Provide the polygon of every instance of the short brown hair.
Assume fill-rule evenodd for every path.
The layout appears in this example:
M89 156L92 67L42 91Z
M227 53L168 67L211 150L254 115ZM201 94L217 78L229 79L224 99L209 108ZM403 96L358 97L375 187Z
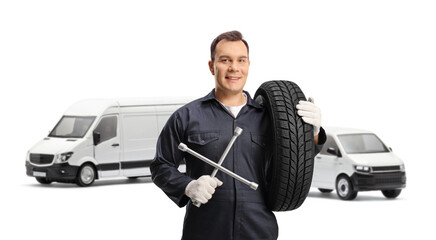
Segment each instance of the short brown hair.
M221 34L214 39L211 45L211 57L212 63L215 59L215 55L216 49L217 44L222 40L235 41L243 41L243 42L247 48L247 55L249 52L249 47L247 42L243 38L242 34L238 31L230 31Z

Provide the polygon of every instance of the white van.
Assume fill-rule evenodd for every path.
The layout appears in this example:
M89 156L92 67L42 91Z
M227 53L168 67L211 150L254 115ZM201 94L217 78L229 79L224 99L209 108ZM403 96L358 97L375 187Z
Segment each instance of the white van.
M65 113L49 135L39 142L28 151L26 162L26 171L28 176L35 177L37 181L43 184L48 184L54 181L76 183L80 186L90 186L96 179L116 177L124 177L133 178L151 175L149 168L151 162L154 157L158 135L172 113L191 99L181 98L179 99L121 99L117 100L99 99L82 100L71 106ZM180 165L179 170L184 171L185 165Z
M313 178L311 186L317 188L322 192L327 193L335 189L340 199L349 200L356 198L358 191L380 190L386 198L396 198L401 193L401 189L406 187L406 178L405 169L403 161L396 156L374 133L364 130L340 128L325 128L327 136L327 140L321 151L315 158Z

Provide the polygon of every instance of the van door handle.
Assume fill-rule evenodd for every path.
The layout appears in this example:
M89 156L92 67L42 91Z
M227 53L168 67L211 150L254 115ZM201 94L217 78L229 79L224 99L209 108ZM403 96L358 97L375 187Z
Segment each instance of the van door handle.
M321 157L320 156L316 156L317 159L321 159Z
M115 143L110 146L117 147L119 146L119 143Z

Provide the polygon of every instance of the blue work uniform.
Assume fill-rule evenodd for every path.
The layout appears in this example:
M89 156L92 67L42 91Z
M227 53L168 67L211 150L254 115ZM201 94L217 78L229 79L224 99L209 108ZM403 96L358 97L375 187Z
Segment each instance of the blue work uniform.
M247 97L247 102L235 118L221 103L216 100L213 89L208 95L185 105L173 113L164 127L157 142L156 155L151 165L152 178L154 183L159 187L180 207L187 205L182 239L193 240L228 240L233 239L237 240L278 239L278 228L277 221L272 211L267 208L265 200L266 189L265 166L268 152L266 148L269 137L270 121L265 109L252 99L248 92L244 92ZM230 140L236 127L243 128L242 134L238 137L223 163L222 166L232 171L248 180L259 184L258 190L254 190L242 183L219 171L216 176L224 184L216 188L215 192L210 200L199 208L195 207L184 193L189 182L203 175L210 175L214 168L193 156L178 149L179 143L183 142L190 148L213 161L218 162ZM181 173L176 169L184 159L186 163L186 174Z

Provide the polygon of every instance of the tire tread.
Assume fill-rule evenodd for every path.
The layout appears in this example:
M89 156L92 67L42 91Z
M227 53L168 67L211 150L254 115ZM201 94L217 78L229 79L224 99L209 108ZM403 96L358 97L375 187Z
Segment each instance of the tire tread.
M294 82L277 80L265 82L260 86L255 95L255 100L260 94L266 101L266 105L274 130L273 145L272 180L268 187L267 204L270 209L274 211L287 211L296 209L301 206L308 194L312 180L313 168L314 146L312 126L303 122L303 120L298 115L295 107L299 100L306 100L304 95L300 88Z

